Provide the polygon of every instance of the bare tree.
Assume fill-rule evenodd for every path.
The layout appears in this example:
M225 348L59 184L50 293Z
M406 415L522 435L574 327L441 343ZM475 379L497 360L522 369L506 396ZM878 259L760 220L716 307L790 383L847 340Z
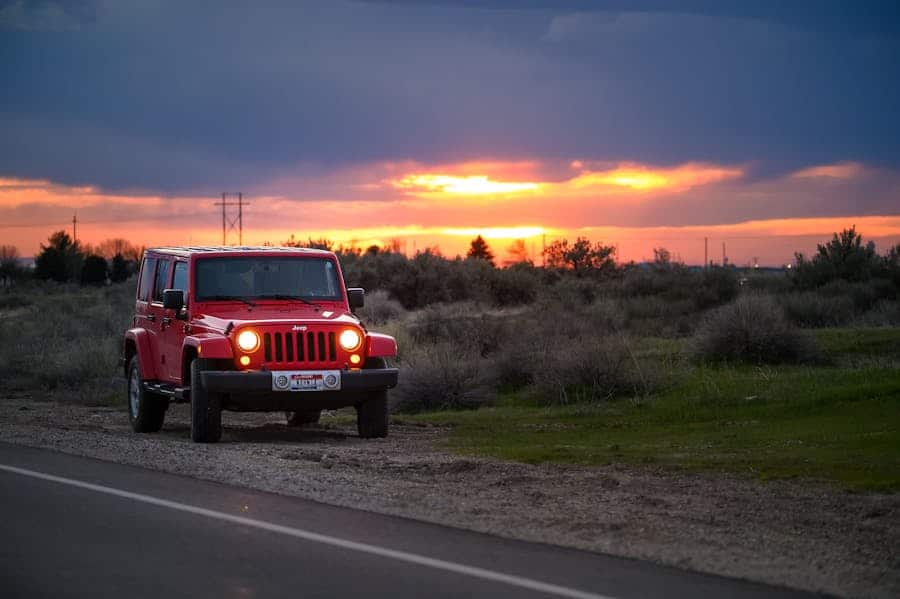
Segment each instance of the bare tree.
M21 271L18 261L19 257L18 249L14 246L10 245L0 245L0 279L9 280L14 279Z
M528 251L524 239L516 239L507 249L507 253L509 257L503 264L509 265L528 262L530 261Z

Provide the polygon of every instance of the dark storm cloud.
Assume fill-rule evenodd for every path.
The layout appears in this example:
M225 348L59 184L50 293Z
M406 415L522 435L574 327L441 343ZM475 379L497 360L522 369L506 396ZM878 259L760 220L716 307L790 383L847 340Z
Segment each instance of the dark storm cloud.
M216 8L182 3L6 3L0 8L45 6L70 7L76 27L6 27L0 34L4 92L0 97L0 175L36 178L122 190L142 189L167 193L209 192L239 185L247 189L297 168L326 170L359 163L413 159L424 163L486 158L627 160L662 165L696 161L748 164L755 177L765 177L810 165L849 160L894 167L900 163L900 100L898 20L880 4L818 3L787 9L756 4L687 2L674 12L663 3L639 3L637 12L621 3L574 2L510 4L492 1L493 10L473 9L465 3L221 3Z
M57 31L62 31L79 29L82 25L94 23L97 17L97 4L91 0L0 0L0 30Z
M638 12L695 15L728 18L753 19L805 29L835 32L894 35L900 33L900 5L893 0L868 0L864 3L845 0L796 0L789 2L778 0L608 0L361 0L369 3L415 6L426 4L486 10L512 10L626 13Z

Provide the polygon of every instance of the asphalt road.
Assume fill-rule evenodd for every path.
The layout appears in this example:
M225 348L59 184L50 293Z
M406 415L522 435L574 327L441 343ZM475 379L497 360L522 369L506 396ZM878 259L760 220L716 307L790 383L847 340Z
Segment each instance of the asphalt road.
M683 571L646 562L505 539L418 522L84 458L0 443L0 596L11 599L18 597L225 597L543 597L800 597L802 593L758 584Z

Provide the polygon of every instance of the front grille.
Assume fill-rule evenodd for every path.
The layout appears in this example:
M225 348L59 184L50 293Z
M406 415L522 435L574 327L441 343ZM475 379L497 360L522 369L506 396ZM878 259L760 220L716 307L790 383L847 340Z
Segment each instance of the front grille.
M319 362L333 362L337 360L336 341L335 332L324 332L303 331L299 332L289 332L263 333L263 340L264 357L266 362L296 362L300 363Z

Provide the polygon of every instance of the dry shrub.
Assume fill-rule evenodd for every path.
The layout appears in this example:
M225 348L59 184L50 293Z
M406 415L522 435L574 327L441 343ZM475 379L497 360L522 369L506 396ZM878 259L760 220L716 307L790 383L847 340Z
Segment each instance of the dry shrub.
M373 325L381 325L394 320L402 318L407 312L398 301L392 298L388 292L383 290L377 290L366 294L365 306L356 312L363 322Z
M608 298L598 298L594 302L584 306L579 317L588 328L596 333L610 334L623 330L626 324L626 318L621 302Z
M832 295L828 296L817 292L809 291L787 294L780 299L788 320L802 327L828 327L845 325L853 319L855 310L853 299L848 295Z
M855 326L866 327L889 327L900 326L900 301L885 300L881 300L874 305L874 307L863 315L855 319L853 323Z
M540 285L539 272L532 266L524 264L519 264L506 268L495 270L491 284L491 291L494 303L498 306L516 306L533 302L537 296Z
M553 338L543 352L538 369L533 376L533 384L543 402L557 404L604 401L621 396L645 395L657 387L658 381L648 378L649 369L642 366L631 350L626 339L619 335L592 335L588 333L573 339Z
M507 333L505 318L500 315L485 312L475 304L469 303L451 304L430 306L413 315L407 322L408 333L417 344L438 344L446 342L458 346L463 353L474 353L482 357L486 357L497 350Z
M447 342L415 348L406 357L401 371L398 385L390 394L393 412L418 412L423 410L476 408L493 400L495 396L494 388L496 383L486 361L475 353L460 353L460 346Z
M597 298L601 291L601 284L591 279L585 279L566 276L552 285L544 287L541 291L541 297L544 302L561 306L568 310L578 310L583 306L592 302Z
M732 303L713 310L705 319L692 339L691 352L694 358L705 361L742 361L756 364L807 363L819 361L821 354L813 336L799 329L788 320L781 306L772 297L761 295L746 295Z

